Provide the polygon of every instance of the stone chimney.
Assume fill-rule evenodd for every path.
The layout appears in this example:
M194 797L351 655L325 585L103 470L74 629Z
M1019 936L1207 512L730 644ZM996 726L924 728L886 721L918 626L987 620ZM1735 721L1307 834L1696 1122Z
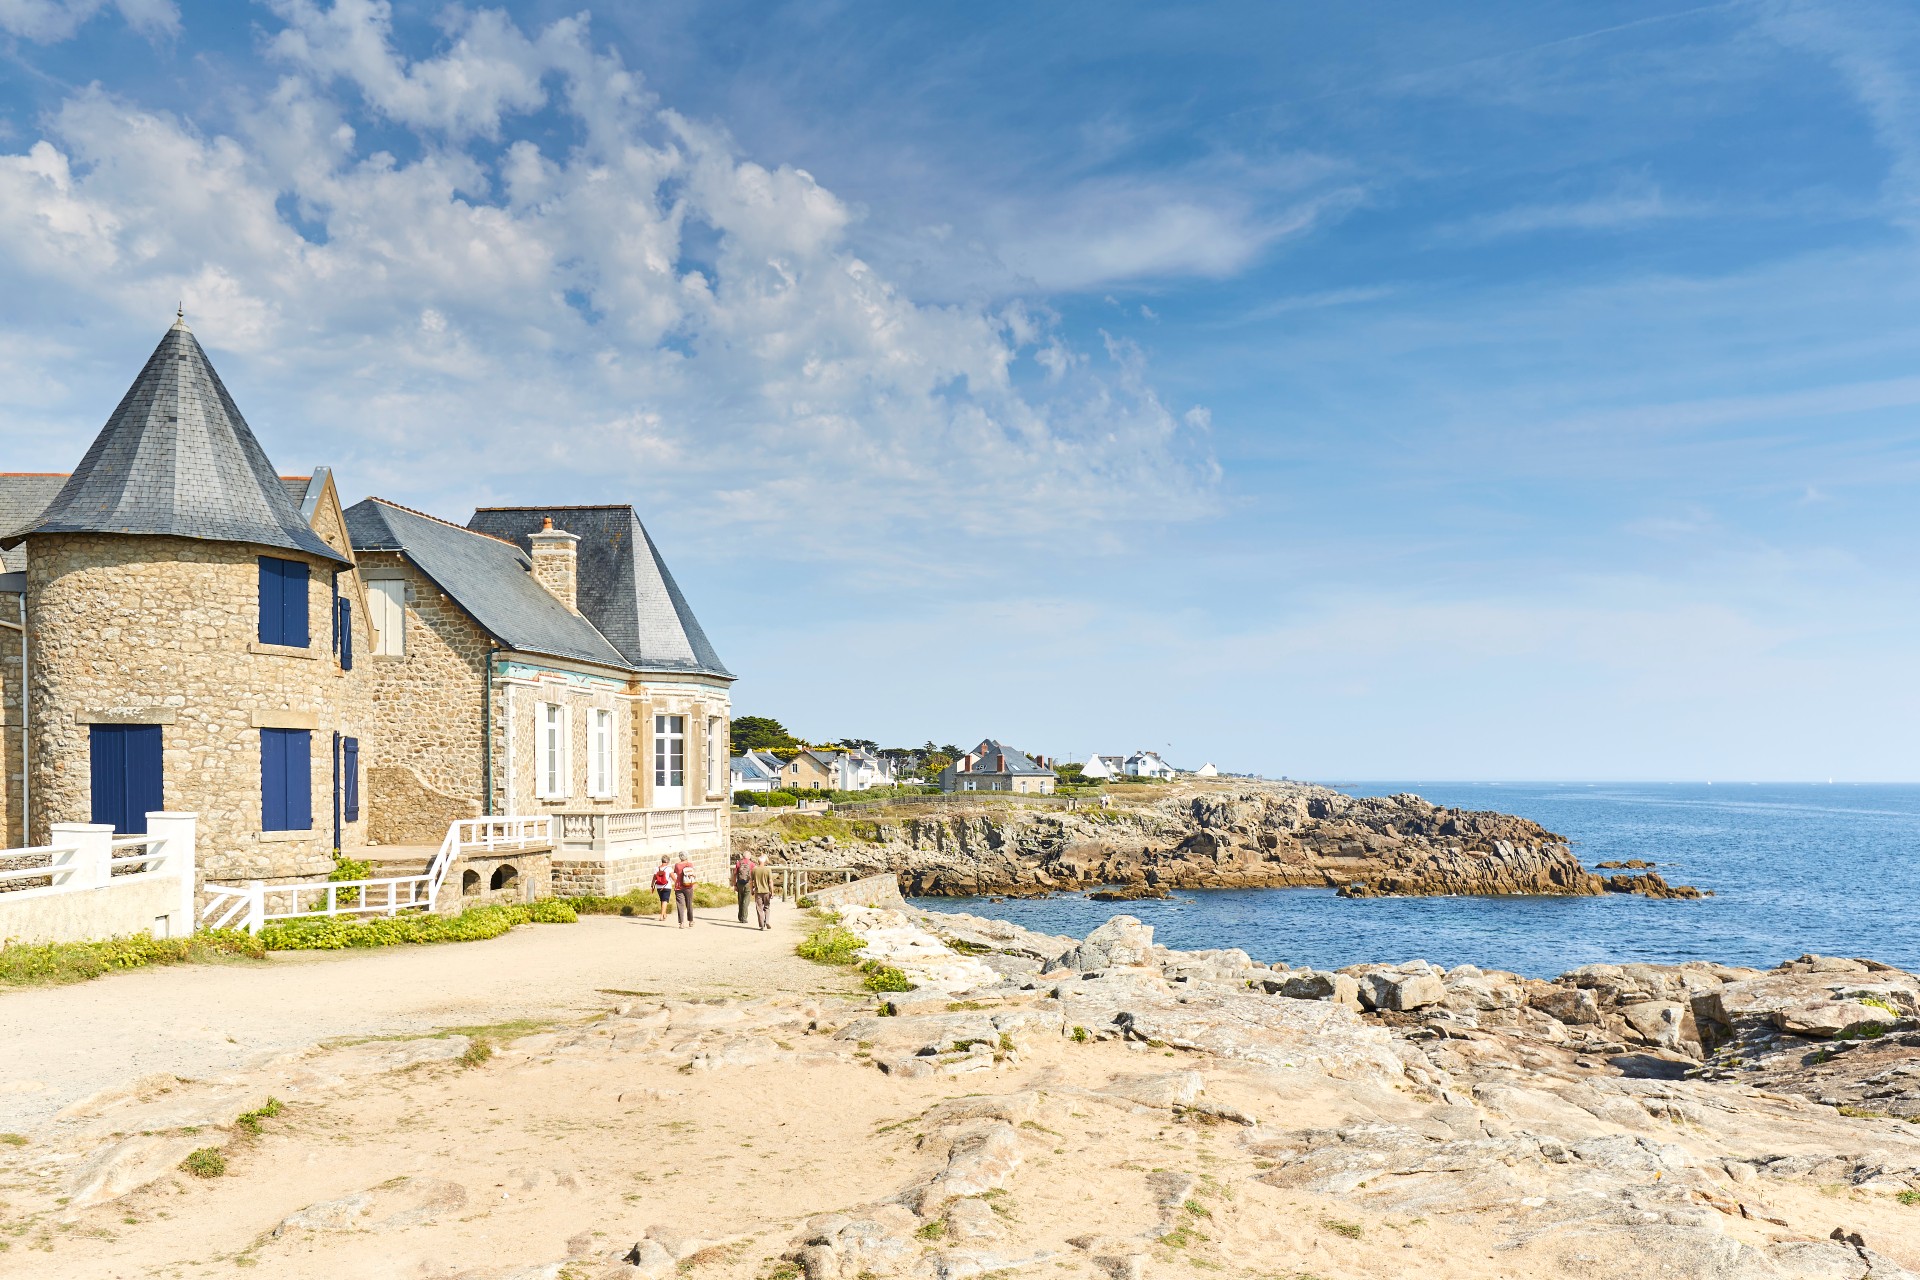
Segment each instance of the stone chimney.
M576 535L554 528L551 518L546 517L540 530L529 535L531 547L532 575L541 585L571 612L579 614L577 602L577 545L580 539Z

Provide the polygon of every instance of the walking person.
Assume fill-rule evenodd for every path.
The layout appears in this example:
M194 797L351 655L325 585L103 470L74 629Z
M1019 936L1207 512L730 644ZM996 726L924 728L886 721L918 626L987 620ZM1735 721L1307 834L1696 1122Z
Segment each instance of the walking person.
M732 874L737 896L737 922L743 925L748 923L748 904L751 891L752 877L757 864L750 854L743 853L734 861Z
M694 923L694 887L697 882L697 872L690 860L683 853L678 861L672 866L672 882L677 921L680 928L692 928Z
M750 877L750 886L755 905L759 930L770 930L770 909L773 891L773 879L770 868L763 864L757 862L753 865Z
M658 924L664 926L673 900L673 880L669 856L662 854L657 868L652 877L652 884L659 898Z

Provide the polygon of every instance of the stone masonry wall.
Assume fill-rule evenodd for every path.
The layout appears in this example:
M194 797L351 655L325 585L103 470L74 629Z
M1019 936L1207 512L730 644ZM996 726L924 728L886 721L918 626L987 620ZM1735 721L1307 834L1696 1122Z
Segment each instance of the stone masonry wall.
M311 560L308 648L293 650L258 645L258 554L305 559L284 550L176 538L37 534L28 540L32 726L30 774L34 795L31 840L45 841L50 823L91 819L89 724L97 722L162 724L164 807L200 814L199 862L204 879L278 879L323 875L332 867L333 733L378 741L367 716L363 667L342 673L331 649L331 562ZM298 834L261 831L260 730L263 725L311 729L313 829ZM343 844L363 843L366 809L360 821L346 825ZM356 650L365 653L365 614L353 608Z
M411 814L459 810L454 816L471 816L484 811L483 752L483 708L485 665L492 644L479 625L396 552L368 552L361 555L361 571L371 577L400 577L405 583L406 605L402 656L368 656L370 715L375 729L361 751L370 771L382 769L381 802ZM410 817L396 818L397 828L383 815L374 820L382 843L430 842ZM405 769L419 785L418 794L405 795L405 776L392 771ZM435 844L446 834L444 823L429 839Z
M23 847L28 843L22 825L23 744L21 739L22 693L21 665L22 637L20 632L0 627L0 849ZM18 622L21 595L0 591L0 622Z
M371 845L438 845L453 822L479 815L478 800L447 796L426 786L412 769L402 764L366 767L367 838Z

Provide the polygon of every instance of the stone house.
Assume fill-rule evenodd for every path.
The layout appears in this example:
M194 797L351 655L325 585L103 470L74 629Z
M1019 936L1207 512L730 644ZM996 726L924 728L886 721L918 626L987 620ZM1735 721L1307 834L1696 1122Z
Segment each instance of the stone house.
M792 759L786 762L778 786L790 790L833 790L836 785L836 770L830 755L808 749L800 752Z
M990 738L951 763L940 774L940 785L943 792L1003 791L1019 794L1054 794L1058 776L1049 768L1024 754Z
M104 822L137 833L151 810L198 812L202 884L254 880L283 884L324 878L340 855L406 862L427 858L457 818L554 814L551 860L554 884L618 893L660 852L687 851L716 870L724 865L727 834L725 753L731 681L631 506L484 509L467 528L375 498L343 510L331 471L278 476L184 320L170 328L71 476L0 474L0 849L46 842L52 822Z

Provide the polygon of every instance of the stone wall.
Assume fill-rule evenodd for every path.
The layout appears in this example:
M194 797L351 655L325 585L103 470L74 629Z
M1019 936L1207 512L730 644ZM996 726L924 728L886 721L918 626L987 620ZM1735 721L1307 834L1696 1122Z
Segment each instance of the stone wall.
M553 896L556 891L556 880L550 852L541 850L528 852L473 853L453 861L435 905L437 914L454 915L468 908L481 905L523 903Z
M806 896L818 907L867 906L903 908L905 903L901 894L897 875L880 874L865 877L845 884L825 887L811 892Z
M429 788L412 769L404 765L366 766L367 841L376 845L439 845L454 821L479 816L478 800L448 796Z
M279 879L323 875L332 867L333 733L354 736L370 747L379 740L367 711L365 664L343 673L331 650L332 563L281 550L169 537L41 534L27 539L32 713L30 777L34 798L30 841L45 842L50 822L91 820L89 731L93 722L162 724L164 808L200 814L200 869L208 880ZM262 832L260 731L263 726L311 729L313 829L303 833ZM258 645L258 565L260 554L309 561L309 645L302 651ZM352 609L356 654L366 652L365 612ZM364 843L366 807L360 821L345 825L343 844ZM353 586L343 572L344 593L353 598Z
M22 822L22 793L24 761L21 733L22 701L21 657L23 637L19 631L0 626L0 848L17 848L28 844ZM22 596L11 592L0 592L0 622L17 623Z
M369 656L365 663L369 678L369 708L375 731L361 748L369 770L403 767L411 772L425 792L467 807L455 816L468 816L485 811L483 771L485 666L492 643L476 622L397 552L365 552L361 557L361 572L371 578L398 578L405 582L406 612L401 656ZM432 841L437 843L446 830L444 823Z

